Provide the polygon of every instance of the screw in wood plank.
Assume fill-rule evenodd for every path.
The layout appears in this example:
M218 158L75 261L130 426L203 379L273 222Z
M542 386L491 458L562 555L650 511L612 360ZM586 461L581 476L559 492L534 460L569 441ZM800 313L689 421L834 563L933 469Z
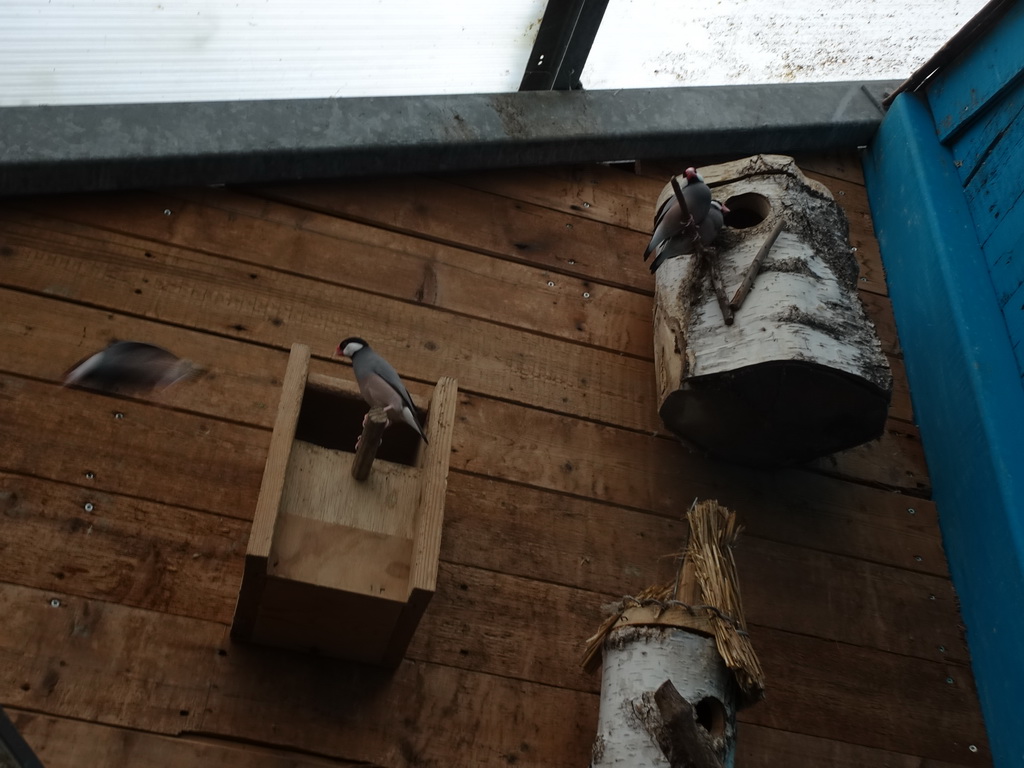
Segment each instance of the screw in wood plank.
M55 608L60 607L61 603L61 601L60 600L56 598L52 598L50 602L50 606Z
M89 471L85 471L84 475L86 479L94 479L95 476L93 472Z
M92 512L94 509L94 505L90 502L86 502L83 507L86 512Z
M171 216L172 214L172 210L168 208L169 209L165 209L163 212L165 216Z
M913 515L917 514L916 513L916 509L912 508L908 508L907 510L908 514Z
M115 412L114 414L114 418L118 420L120 420L124 418L124 414L121 412Z
M979 750L977 746L972 744L968 748L970 752L975 753Z
M555 285L556 284L552 281L548 281L547 283L548 287L554 287Z

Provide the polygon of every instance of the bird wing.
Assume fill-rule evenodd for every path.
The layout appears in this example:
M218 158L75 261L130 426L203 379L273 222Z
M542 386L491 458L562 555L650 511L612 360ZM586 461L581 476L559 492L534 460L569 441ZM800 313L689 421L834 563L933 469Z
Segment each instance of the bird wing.
M385 382L399 397L403 405L408 407L415 412L415 406L407 389L397 373L388 361L376 354L368 367L368 374L375 375Z
M693 217L696 224L700 224L706 216L711 206L712 197L710 188L703 182L698 181L696 182L691 182L682 188L683 195L690 213Z
M674 195L666 201L661 208L656 220L652 237L644 253L644 262L648 259L651 253L683 227L681 215L681 209Z
M150 389L156 386L165 386L186 377L191 366L167 350L149 343L129 341L115 341L104 349L78 362L65 373L65 385L79 385L111 391L129 391Z
M389 406L395 418L400 418L413 427L423 440L427 440L410 395L394 369L382 358L375 356L361 376L357 378L364 397L370 405Z

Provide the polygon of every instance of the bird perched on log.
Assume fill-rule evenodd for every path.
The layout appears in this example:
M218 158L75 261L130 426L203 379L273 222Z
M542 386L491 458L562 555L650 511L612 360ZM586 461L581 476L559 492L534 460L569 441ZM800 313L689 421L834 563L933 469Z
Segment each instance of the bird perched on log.
M707 214L698 226L698 232L702 246L710 245L717 236L724 223L724 215L729 213L729 209L717 201L712 201ZM650 267L652 275L665 260L681 255L693 253L695 249L692 238L683 232L681 232L664 243Z
M148 343L133 341L114 341L104 349L76 363L64 374L64 385L85 388L113 394L144 394L156 389L162 390L182 380L199 376L203 373L203 369L163 348Z
M349 337L342 341L336 349L335 356L343 356L351 359L354 374L364 400L372 407L382 407L391 422L404 422L413 428L425 443L428 442L415 411L415 406L406 388L394 368L381 356L375 352L365 340L357 337Z
M655 217L653 236L644 253L644 262L661 245L684 230L688 222L683 216L679 201L674 194L662 204ZM684 182L680 186L690 215L695 225L699 227L710 209L712 200L711 191L701 175L691 166L684 171Z

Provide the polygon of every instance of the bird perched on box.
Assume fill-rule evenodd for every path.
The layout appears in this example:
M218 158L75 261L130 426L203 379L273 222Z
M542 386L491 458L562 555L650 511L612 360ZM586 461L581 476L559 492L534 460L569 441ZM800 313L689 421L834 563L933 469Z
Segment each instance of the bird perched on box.
M372 407L381 407L388 416L389 421L406 423L414 429L426 444L428 442L417 416L413 402L405 386L390 363L374 351L365 340L357 337L349 337L342 341L336 349L335 356L343 356L351 359L354 374L364 400Z
M64 385L91 389L113 394L144 394L156 389L164 389L180 381L202 375L203 369L163 348L148 343L133 341L114 341L104 349L78 362L64 374Z
M676 196L672 195L660 207L655 217L653 236L644 253L644 262L660 246L673 237L683 232L688 220L683 218L680 203ZM698 228L710 210L712 200L711 191L701 175L691 166L685 170L683 182L679 185L689 213Z
M729 209L717 201L712 201L708 213L698 227L698 232L702 246L711 244L724 224L724 215L729 213ZM691 238L682 232L663 244L650 267L651 274L655 272L665 260L681 255L693 253L695 249Z

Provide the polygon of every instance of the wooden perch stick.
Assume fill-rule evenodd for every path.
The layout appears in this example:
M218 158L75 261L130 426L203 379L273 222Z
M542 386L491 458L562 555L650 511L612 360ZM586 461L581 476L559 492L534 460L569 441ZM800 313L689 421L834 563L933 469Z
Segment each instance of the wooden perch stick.
M644 719L644 724L673 768L724 768L707 731L698 724L693 707L678 691L670 680L666 680L652 695L660 716L660 722L656 726Z
M699 228L690 213L681 188L677 181L675 175L669 180L681 210L681 217L684 222L684 234L691 239L698 261L704 264L709 272L712 285L726 325L733 325L734 315L726 298L723 281L717 262L709 256L703 245L699 232Z
M703 257L710 274L712 284L724 321L726 325L732 325L734 321L734 312L726 298L724 285L717 260L712 259L704 252Z
M780 218L755 256L747 270L742 282L729 303L731 310L738 311L752 287L755 280L760 271L766 257L783 229L784 220Z
M352 477L357 481L365 481L368 477L385 429L388 422L388 416L382 408L374 407L368 413L364 421L363 430L358 442L355 456L352 466Z

